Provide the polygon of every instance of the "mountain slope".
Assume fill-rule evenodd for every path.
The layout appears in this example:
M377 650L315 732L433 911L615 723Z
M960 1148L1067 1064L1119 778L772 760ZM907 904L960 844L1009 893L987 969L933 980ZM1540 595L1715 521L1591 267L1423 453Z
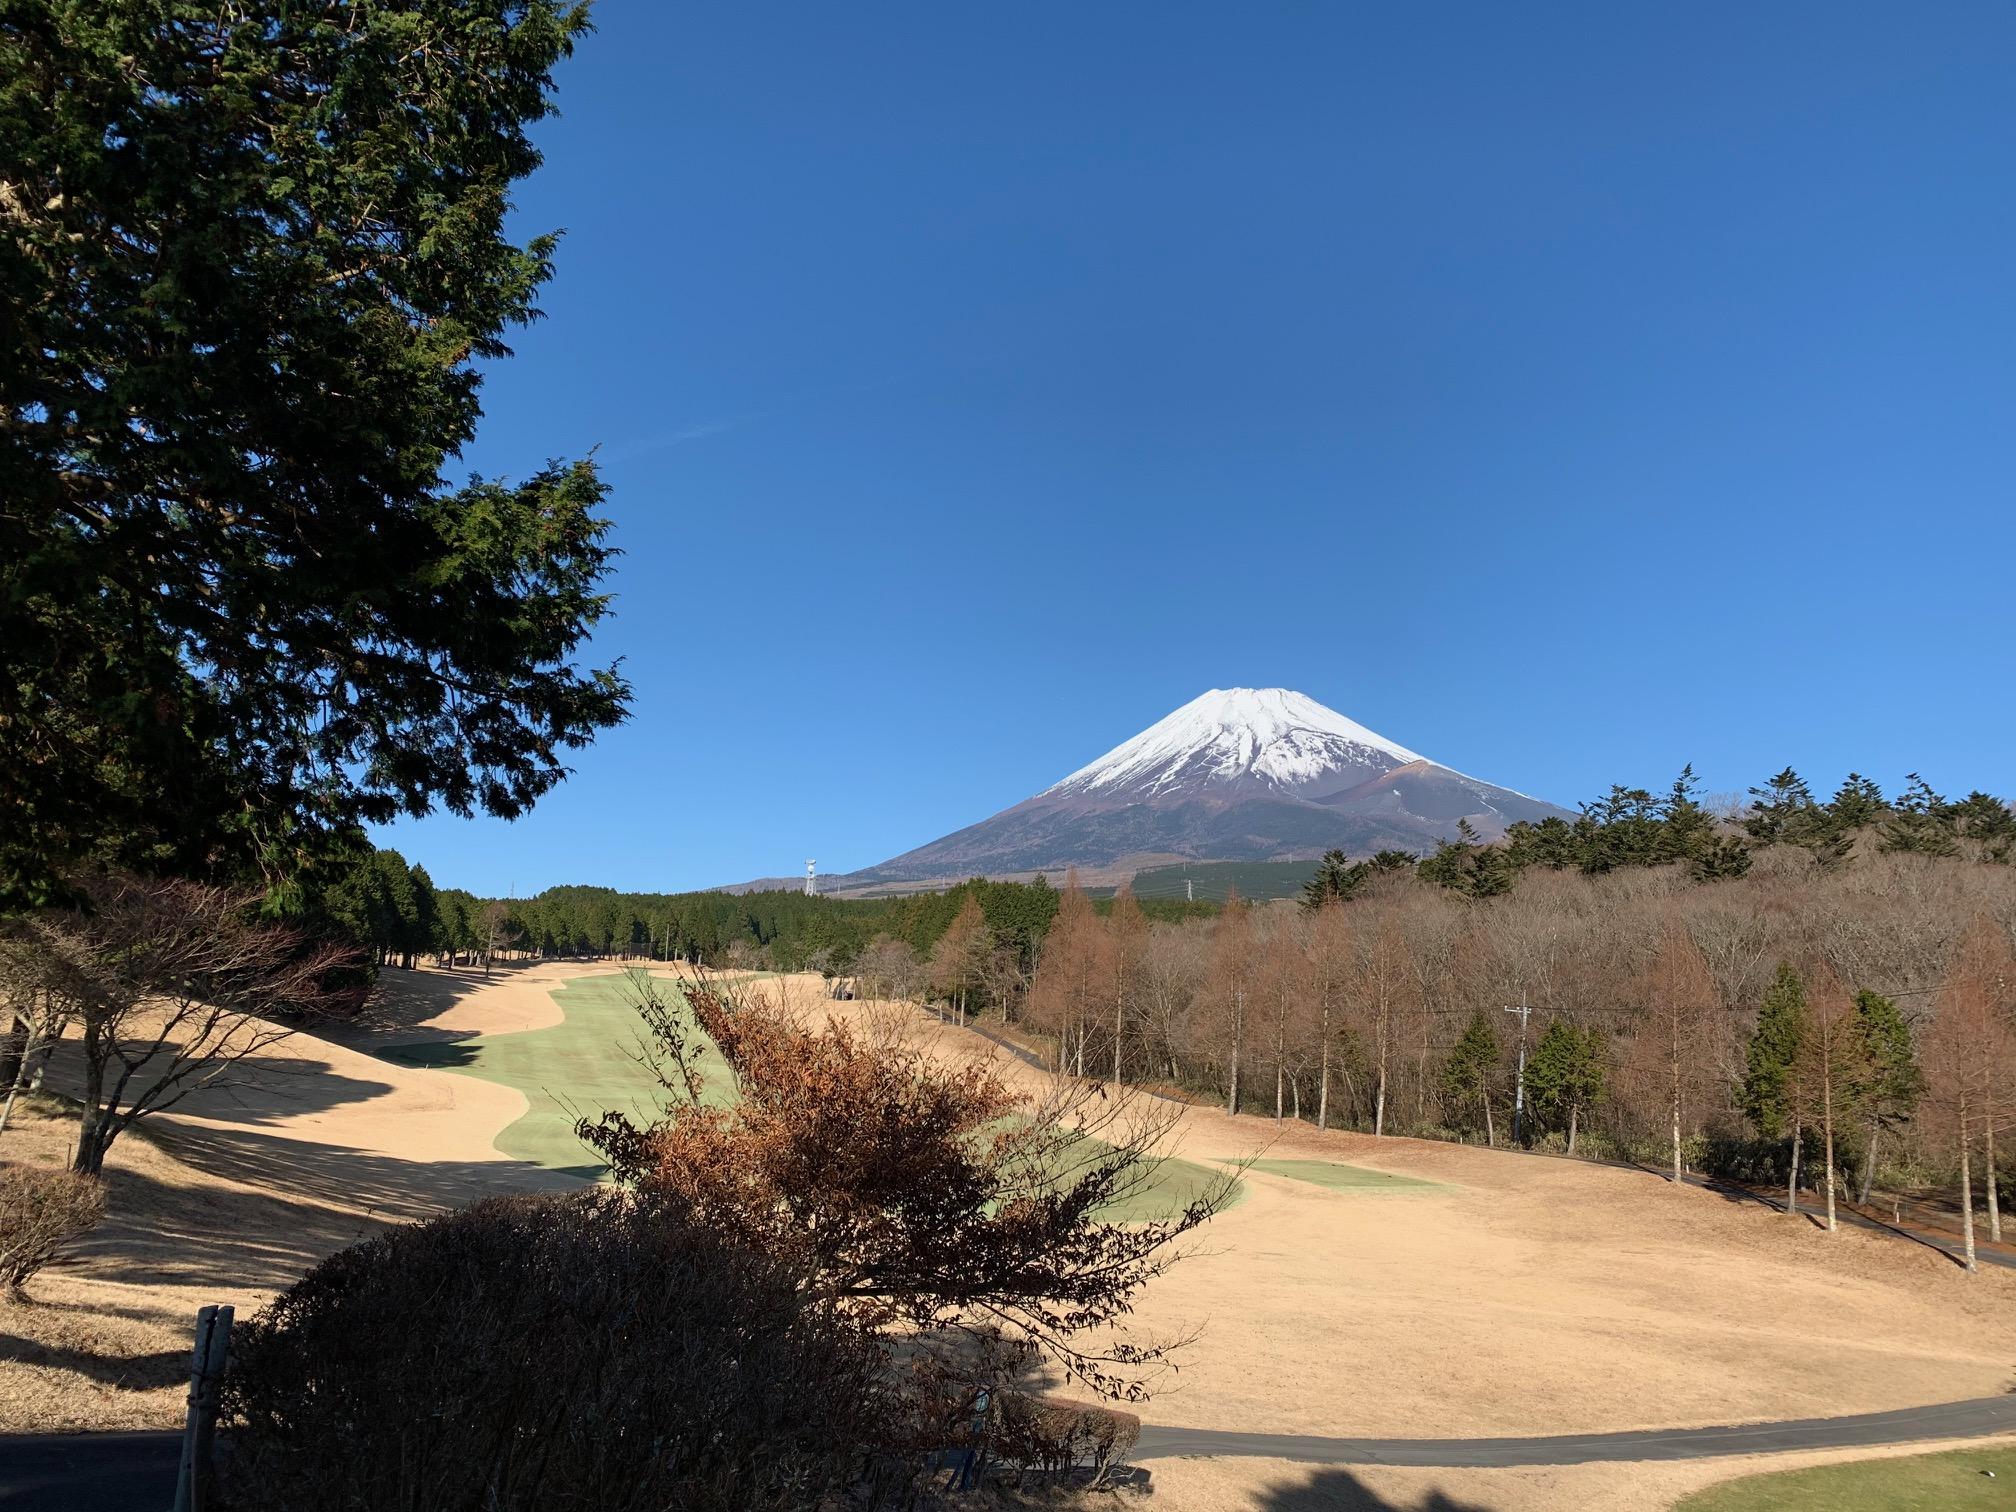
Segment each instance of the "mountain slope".
M1299 693L1283 689L1211 690L1043 792L980 822L844 879L851 885L1061 870L1118 868L1169 860L1288 860L1314 857L1334 847L1359 856L1390 846L1424 853L1466 819L1485 836L1497 836L1515 819L1540 820L1563 809L1441 766Z

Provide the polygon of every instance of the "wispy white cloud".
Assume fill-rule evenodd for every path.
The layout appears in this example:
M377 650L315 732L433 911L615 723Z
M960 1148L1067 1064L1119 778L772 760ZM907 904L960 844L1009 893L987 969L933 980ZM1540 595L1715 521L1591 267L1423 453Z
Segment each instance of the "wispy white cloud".
M654 435L640 438L603 450L600 455L606 462L619 462L647 454L687 444L729 431L742 424L747 417L730 417L685 425Z

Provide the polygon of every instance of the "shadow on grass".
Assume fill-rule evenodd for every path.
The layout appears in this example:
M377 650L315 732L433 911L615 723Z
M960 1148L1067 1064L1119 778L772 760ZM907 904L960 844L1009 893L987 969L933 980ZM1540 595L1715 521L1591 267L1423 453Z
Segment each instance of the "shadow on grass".
M1375 1492L1350 1470L1332 1467L1315 1470L1302 1483L1266 1488L1251 1504L1260 1512L1495 1512L1489 1505L1459 1499L1433 1487L1420 1500L1408 1502L1389 1500Z
M43 1343L16 1335L4 1326L10 1321L20 1321L0 1313L0 1364L41 1367L71 1372L114 1390L147 1391L176 1384L187 1378L190 1370L190 1350L181 1348L131 1356L108 1356L59 1344Z

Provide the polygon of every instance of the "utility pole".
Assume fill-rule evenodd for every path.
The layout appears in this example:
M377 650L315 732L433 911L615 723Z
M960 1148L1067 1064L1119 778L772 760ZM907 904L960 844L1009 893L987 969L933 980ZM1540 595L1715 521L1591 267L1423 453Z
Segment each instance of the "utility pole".
M1519 1015L1520 1024L1517 1077L1515 1095L1515 1115L1514 1136L1515 1144L1523 1144L1524 1078L1526 1055L1527 1027L1531 1009L1530 1005L1523 1003L1519 1005L1505 1007L1503 1011Z

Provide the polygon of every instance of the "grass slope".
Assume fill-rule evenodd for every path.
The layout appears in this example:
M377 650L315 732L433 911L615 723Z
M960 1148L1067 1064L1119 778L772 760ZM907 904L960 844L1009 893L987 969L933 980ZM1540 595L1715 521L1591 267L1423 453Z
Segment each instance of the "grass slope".
M1959 1450L1924 1456L1856 1462L1752 1476L1711 1487L1679 1501L1674 1512L1978 1512L2016 1507L2016 1447Z
M1340 1191L1428 1191L1438 1189L1436 1183L1323 1160L1262 1159L1252 1162L1252 1169Z

